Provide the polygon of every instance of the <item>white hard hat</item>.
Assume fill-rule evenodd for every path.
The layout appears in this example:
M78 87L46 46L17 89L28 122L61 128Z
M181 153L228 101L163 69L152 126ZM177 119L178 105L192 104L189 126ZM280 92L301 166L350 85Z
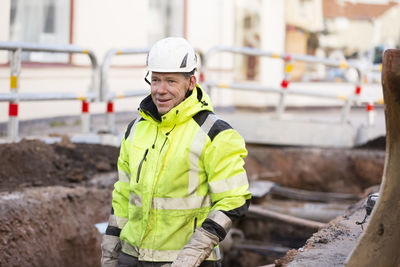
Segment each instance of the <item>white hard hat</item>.
M176 37L168 37L160 40L155 43L150 50L147 56L147 61L146 63L148 71L157 72L190 72L196 68L197 68L197 57L196 53L194 49L184 38Z

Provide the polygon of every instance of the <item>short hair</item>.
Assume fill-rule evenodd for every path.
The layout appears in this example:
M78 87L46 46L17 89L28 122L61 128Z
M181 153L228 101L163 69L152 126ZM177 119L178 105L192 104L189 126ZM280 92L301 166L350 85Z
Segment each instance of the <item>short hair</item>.
M194 74L196 70L196 69L191 70L193 71L187 72L182 73L186 79L189 79L193 74L194 76Z

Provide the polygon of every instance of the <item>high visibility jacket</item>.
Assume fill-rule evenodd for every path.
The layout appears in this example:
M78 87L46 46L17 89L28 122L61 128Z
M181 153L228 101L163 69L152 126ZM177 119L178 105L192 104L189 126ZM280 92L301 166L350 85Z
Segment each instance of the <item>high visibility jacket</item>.
M123 252L136 257L143 261L173 261L183 246L188 242L196 227L202 227L216 235L222 240L234 219L243 215L247 210L251 195L248 190L248 182L243 159L247 154L244 141L241 136L226 123L215 115L208 97L197 84L191 95L167 113L160 116L150 96L146 97L139 106L140 117L129 124L121 144L118 166L119 179L114 186L112 205L112 214L106 234L120 236ZM219 251L217 246L207 260L219 260Z

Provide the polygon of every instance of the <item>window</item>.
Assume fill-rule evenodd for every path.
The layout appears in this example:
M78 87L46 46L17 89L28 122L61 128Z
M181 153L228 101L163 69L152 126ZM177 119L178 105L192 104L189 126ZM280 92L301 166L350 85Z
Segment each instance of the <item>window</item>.
M45 44L68 44L70 40L70 16L71 0L11 0L10 23L10 41L27 42ZM67 63L69 60L69 54L34 52L22 52L22 61L47 62L60 62Z
M182 37L184 33L183 34L184 24L184 14L183 0L171 0L167 1L161 0L149 0L150 14L151 18L149 20L153 24L149 28L149 43L152 44L161 39L169 36Z

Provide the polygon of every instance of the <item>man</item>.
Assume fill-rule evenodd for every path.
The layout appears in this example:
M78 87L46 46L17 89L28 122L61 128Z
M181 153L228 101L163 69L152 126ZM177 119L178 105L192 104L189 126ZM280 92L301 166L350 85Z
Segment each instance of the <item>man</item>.
M196 82L197 57L195 51L185 39L170 37L159 41L153 45L147 57L147 67L151 75L151 94L141 102L139 110L140 116L128 125L121 145L118 163L118 180L114 186L111 214L108 227L102 243L102 266L220 266L219 242L224 239L234 220L244 215L247 211L251 196L248 190L248 183L243 160L247 153L243 139L225 122L215 115L209 98Z

